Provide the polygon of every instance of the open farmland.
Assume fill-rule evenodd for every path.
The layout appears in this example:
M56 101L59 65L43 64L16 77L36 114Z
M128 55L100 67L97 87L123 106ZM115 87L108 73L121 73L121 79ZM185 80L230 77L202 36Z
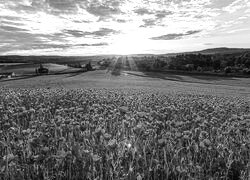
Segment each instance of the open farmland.
M250 0L148 0L144 1L118 0L0 0L0 149L0 180L250 180L250 14Z
M17 78L5 79L0 80L0 86L7 88L65 88L69 89L82 88L97 88L122 89L126 88L139 89L152 89L166 92L203 94L208 95L242 96L249 97L250 95L250 83L249 78L214 76L197 75L176 73L144 72L139 71L133 58L118 57L113 59L111 63L105 69L101 68L99 70L86 72L82 72L77 68L71 68L59 71L57 67L66 67L59 65L47 66L51 72L52 71L57 73L41 76L25 76ZM25 70L19 67L17 71L21 72ZM30 68L29 72L35 72L34 68ZM61 74L57 72L62 72ZM70 73L63 73L68 72Z
M30 63L16 64L18 63L2 63L2 68L0 65L0 73L10 72L14 72L17 75L31 75L35 74L35 69L39 68L40 66L40 64ZM66 73L78 71L79 69L66 66L66 65L55 64L51 63L46 63L48 64L43 64L44 67L49 69L50 71L50 73Z
M0 80L0 158L0 178L5 179L134 179L209 179L249 179L250 169L250 83L248 78L242 78L146 72L139 72L133 59L117 58L105 69L87 72L76 71L68 74L56 74L40 76L31 76L15 79Z
M250 126L249 101L241 97L227 97L207 95L164 93L153 90L146 90L130 89L126 90L96 89L78 89L70 90L61 89L0 89L0 116L1 120L0 129L0 148L1 152L0 175L3 179L143 179L235 179L248 179L249 175Z

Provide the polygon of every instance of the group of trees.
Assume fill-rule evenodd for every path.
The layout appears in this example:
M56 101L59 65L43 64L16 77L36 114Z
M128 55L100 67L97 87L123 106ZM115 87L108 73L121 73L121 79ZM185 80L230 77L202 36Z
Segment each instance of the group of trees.
M229 73L250 74L250 53L243 53L239 54L214 54L210 55L198 54L184 54L173 56L162 56L140 57L141 58L135 57L137 66L139 69L147 71L162 70L173 70L186 71L209 72L213 72L220 73L218 72Z
M86 70L87 71L92 71L93 69L92 64L91 66L91 61L87 62L89 63L83 65L80 63L76 63L66 64L70 67L77 68L81 68Z
M97 66L98 65L102 68L100 69L105 69L109 67L112 62L112 59L110 58L105 58L107 59L102 59L102 60L97 62Z

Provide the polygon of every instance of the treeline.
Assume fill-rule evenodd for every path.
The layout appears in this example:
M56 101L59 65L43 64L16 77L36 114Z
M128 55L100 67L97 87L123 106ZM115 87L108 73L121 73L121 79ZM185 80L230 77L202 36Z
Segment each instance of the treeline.
M92 60L95 59L100 59L103 57L99 56L22 56L14 55L10 55L8 56L0 56L0 63L38 63L36 64L45 63L53 63L62 64L66 64L87 63Z
M198 54L184 54L173 56L161 56L137 57L133 57L136 63L139 70L145 71L168 70L184 71L203 72L223 73L246 74L250 74L250 52L245 53L231 54L214 54L210 55Z

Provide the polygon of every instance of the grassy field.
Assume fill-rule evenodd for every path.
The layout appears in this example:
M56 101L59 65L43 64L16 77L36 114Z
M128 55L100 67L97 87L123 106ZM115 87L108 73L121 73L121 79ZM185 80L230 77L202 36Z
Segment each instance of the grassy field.
M15 64L11 64L9 63L4 66L0 67L0 73L3 72L3 73L8 72L13 72L17 75L30 75L35 74L35 69L39 68L40 64L29 63ZM43 64L44 67L49 69L50 73L54 73L69 72L73 72L78 70L80 70L76 68L72 68L65 65L54 64L52 63L46 63L48 64ZM3 63L2 64L3 66Z
M20 79L14 79L0 80L0 86L10 88L53 88L67 88L71 89L78 88L122 88L145 89L156 89L165 92L196 93L200 94L221 95L241 95L249 97L250 93L250 82L248 78L229 78L217 77L195 76L189 76L168 74L154 73L146 73L135 71L122 71L119 75L115 75L109 70L96 70L98 71L84 72L78 72L67 74L54 75L36 76L26 76Z
M29 76L17 79L0 80L0 179L97 179L149 180L198 179L210 180L215 179L245 179L250 179L250 83L248 78L229 78L210 76L175 75L163 73L148 73L136 71L135 63L131 60L129 65L121 58L113 62L107 69L87 72L74 72L67 74L36 76ZM125 71L122 67L126 65L130 67Z

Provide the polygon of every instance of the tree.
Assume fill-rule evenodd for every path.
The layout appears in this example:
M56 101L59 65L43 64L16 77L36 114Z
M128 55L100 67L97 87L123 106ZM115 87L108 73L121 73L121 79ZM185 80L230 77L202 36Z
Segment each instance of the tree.
M227 66L224 70L225 73L227 74L232 72L232 68L229 66Z
M246 68L243 69L243 74L245 74L250 75L250 69Z
M215 55L212 59L212 65L213 69L217 70L221 68L221 66L220 57Z
M203 68L199 66L197 67L197 71L202 72L203 70Z
M245 62L245 66L248 68L250 68L250 59L247 59Z
M89 71L93 70L91 63L90 61L86 66L87 71Z

